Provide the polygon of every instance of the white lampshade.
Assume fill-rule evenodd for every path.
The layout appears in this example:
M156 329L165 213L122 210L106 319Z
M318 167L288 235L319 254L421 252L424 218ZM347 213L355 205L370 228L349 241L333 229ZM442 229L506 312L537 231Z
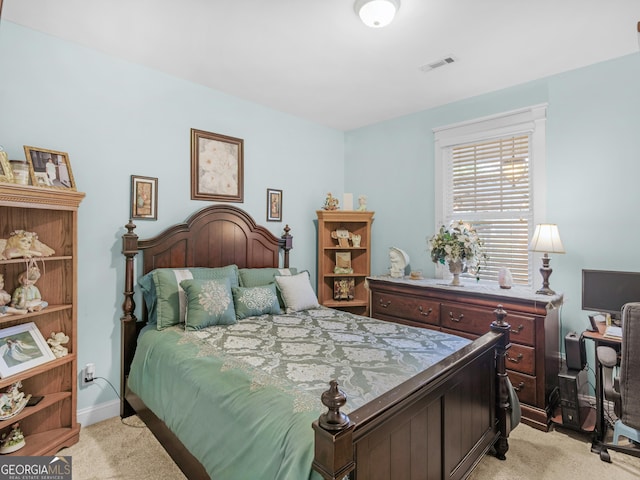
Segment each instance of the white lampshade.
M565 251L560 238L558 228L556 224L540 224L536 226L529 248L530 251L549 253L555 253L564 254Z
M388 25L392 22L397 11L400 5L400 0L356 0L354 7L357 14L358 14L365 25L375 28L383 27Z

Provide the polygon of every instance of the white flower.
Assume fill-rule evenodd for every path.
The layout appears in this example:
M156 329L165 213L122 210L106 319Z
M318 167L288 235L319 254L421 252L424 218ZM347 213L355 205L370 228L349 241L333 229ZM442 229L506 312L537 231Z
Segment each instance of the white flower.
M477 273L480 269L480 263L487 260L484 251L484 246L473 227L462 222L462 220L451 224L449 228L441 227L438 233L433 236L428 240L428 244L431 258L434 263L439 263L443 264L462 260L467 268Z

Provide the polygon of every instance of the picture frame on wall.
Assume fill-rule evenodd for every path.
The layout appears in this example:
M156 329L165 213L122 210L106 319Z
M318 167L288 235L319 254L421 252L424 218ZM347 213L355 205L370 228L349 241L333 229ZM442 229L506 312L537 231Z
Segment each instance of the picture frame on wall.
M267 221L273 221L277 222L282 221L282 197L283 193L282 190L267 188Z
M232 202L243 202L243 167L244 143L243 139L228 136L195 129L191 129L191 200L212 200Z
M41 148L28 146L24 146L24 149L29 170L32 185L60 189L67 189L76 190L76 186L71 167L68 154L66 152L62 152Z
M158 186L158 178L134 175L131 175L131 219L140 219L157 220Z
M6 151L0 151L0 182L9 183L13 183L14 180L13 173Z
M52 360L56 359L50 348L34 322L29 322L0 330L0 378L11 376Z

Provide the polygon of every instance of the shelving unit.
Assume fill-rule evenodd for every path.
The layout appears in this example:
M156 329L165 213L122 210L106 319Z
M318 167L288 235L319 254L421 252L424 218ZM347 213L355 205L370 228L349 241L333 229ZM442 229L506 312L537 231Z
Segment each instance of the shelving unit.
M317 289L319 304L332 308L347 310L360 315L368 315L369 305L369 294L365 286L366 278L370 275L371 251L371 228L373 220L374 212L364 211L337 211L318 210L317 214L318 222L318 266ZM353 282L352 298L342 299L334 299L335 281L348 280ZM354 273L335 273L336 255L342 253L349 254L351 258L351 266ZM353 242L350 238L347 246L340 246L338 239L332 237L332 233L340 230L346 230L352 235L360 235L360 246L353 246Z
M0 316L0 329L33 321L45 339L49 338L52 332L63 332L69 336L68 355L37 366L23 372L0 379L0 390L4 391L9 386L18 381L22 382L21 392L44 397L37 405L25 408L15 417L0 422L0 434L7 433L15 422L19 422L27 443L23 448L10 455L26 456L52 455L64 447L70 446L78 441L80 426L77 422L77 224L79 204L86 194L70 190L1 183L0 188L0 238L7 239L14 230L36 231L39 240L56 251L50 257L35 257L42 275L36 284L43 298L50 304L42 311L18 315ZM12 293L18 285L17 277L27 266L24 258L0 260L0 273L4 276L6 292Z

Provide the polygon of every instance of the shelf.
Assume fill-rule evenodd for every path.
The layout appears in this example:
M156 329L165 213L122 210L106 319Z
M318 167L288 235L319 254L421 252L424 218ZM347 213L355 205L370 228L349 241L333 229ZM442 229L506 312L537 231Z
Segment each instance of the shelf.
M323 305L330 308L338 308L361 307L368 307L368 301L360 300L344 300L340 301L338 300L328 300L324 302L323 301Z
M345 250L356 250L367 251L367 247L366 246L354 247L342 247L335 245L337 246L330 246L322 247L326 250L336 250L340 251Z
M0 422L0 428L5 431L18 421L25 436L26 445L11 455L20 456L52 455L62 448L77 443L81 426L77 422L77 318L78 208L86 194L70 189L11 184L3 184L0 190L0 217L4 234L21 229L36 232L40 241L54 251L53 255L45 257L33 257L42 272L36 286L49 305L40 311L23 314L13 314L0 316L0 328L34 322L45 340L54 332L63 332L69 336L69 342L65 345L69 352L66 356L52 359L21 372L0 379L0 391L17 382L22 382L21 391L26 394L42 395L43 399L36 405L26 408L14 417ZM0 269L4 274L5 290L12 293L19 285L19 274L23 272L28 259L22 258L0 259Z
M40 257L34 256L33 259L39 262L41 261L46 262L70 260L74 258L71 256L58 256ZM19 264L23 264L29 260L25 258L17 258L15 259L8 259L0 260L0 265L7 264L13 264L17 263Z
M22 420L42 410L71 396L71 392L59 392L52 394L44 395L44 397L37 405L25 407L19 414L5 420L0 420L0 429L10 426L14 423Z
M79 440L80 424L77 424L70 428L58 428L47 431L25 436L26 445L18 451L6 455L9 456L35 456L52 455L59 451L62 447L68 447L74 444Z
M339 274L332 273L328 274L325 274L324 277L327 278L334 278L355 277L363 277L365 278L370 275L362 273L357 273Z
M48 371L59 366L64 365L73 361L77 358L75 353L70 353L63 357L38 365L23 372L0 379L0 390L18 381L22 381L24 380ZM31 393L30 391L25 393Z
M0 326L2 323L6 323L18 320L31 319L32 317L36 317L58 311L68 310L73 308L73 305L69 304L62 305L49 305L45 308L37 312L30 312L26 314L8 314L0 317ZM38 320L34 318L34 321Z

